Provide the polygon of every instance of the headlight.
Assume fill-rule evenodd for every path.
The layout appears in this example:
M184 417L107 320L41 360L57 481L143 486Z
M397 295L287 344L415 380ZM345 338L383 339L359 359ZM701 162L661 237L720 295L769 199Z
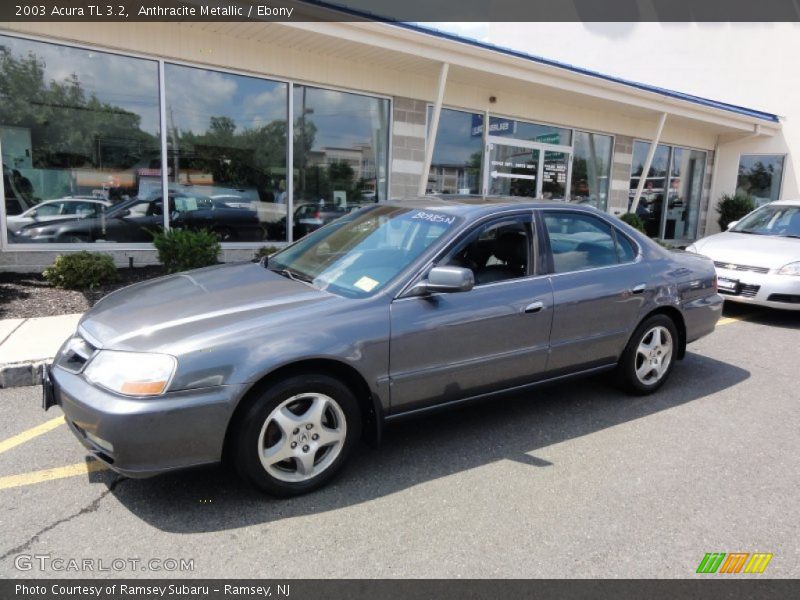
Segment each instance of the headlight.
M121 394L133 396L153 396L161 394L166 390L175 371L177 363L176 359L170 355L149 353L126 352L102 350L91 360L85 371L86 378L94 383Z
M778 274L785 275L791 275L800 276L800 262L794 262L786 265L782 267L778 270Z

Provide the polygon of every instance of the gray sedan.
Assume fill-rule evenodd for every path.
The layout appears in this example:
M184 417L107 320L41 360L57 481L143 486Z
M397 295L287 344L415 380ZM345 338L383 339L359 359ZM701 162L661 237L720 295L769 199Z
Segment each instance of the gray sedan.
M288 496L314 490L335 477L362 439L377 443L385 422L468 401L488 398L569 377L613 370L621 386L633 394L650 394L662 386L689 343L712 332L722 310L712 261L698 255L668 252L617 219L592 208L553 202L458 197L448 199L426 198L373 205L339 219L259 263L222 265L141 283L107 296L83 317L75 335L65 343L45 377L44 405L60 404L73 432L92 454L122 474L137 477L228 459L251 483L272 494Z

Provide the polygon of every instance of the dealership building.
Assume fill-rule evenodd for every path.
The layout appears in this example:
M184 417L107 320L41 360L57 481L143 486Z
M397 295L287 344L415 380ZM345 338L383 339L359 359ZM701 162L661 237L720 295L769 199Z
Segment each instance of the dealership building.
M743 190L762 203L796 194L798 185L778 115L623 80L416 26L370 22L273 23L269 22L113 23L0 23L0 149L5 203L0 203L0 270L39 270L65 250L108 250L119 265L154 263L152 230L162 227L208 228L221 236L225 260L249 259L262 246L283 244L364 203L425 194L498 194L545 198L587 204L616 215L636 211L651 236L678 247L717 230L715 204L722 194Z

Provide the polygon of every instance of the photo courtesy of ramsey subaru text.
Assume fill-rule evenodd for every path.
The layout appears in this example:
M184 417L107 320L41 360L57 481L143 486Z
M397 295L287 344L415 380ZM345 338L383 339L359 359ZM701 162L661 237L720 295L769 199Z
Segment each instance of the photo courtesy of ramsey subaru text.
M142 477L225 460L256 486L273 495L290 496L318 489L339 472L363 439L376 443L386 422L465 401L490 398L502 412L501 394L572 376L612 370L624 390L641 396L662 387L690 343L713 331L722 310L713 261L697 254L668 251L621 221L594 208L547 201L452 196L419 198L373 205L341 217L259 263L221 265L146 281L108 295L87 312L44 374L44 408L60 405L74 434L94 456L125 476Z

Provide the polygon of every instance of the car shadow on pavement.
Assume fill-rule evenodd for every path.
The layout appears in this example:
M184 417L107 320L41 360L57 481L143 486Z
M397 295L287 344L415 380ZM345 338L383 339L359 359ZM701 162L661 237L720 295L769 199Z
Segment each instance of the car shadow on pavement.
M657 394L647 397L630 397L611 385L607 377L594 377L540 388L520 395L492 400L389 425L380 448L374 449L363 445L348 467L336 481L317 492L289 500L271 498L252 489L223 467L213 467L175 473L144 480L116 480L111 493L132 513L160 530L177 533L195 533L225 530L340 509L379 498L429 481L505 459L530 465L533 478L539 468L555 468L559 466L535 456L537 450L708 397L732 387L748 378L751 374L742 368L689 352L686 359L677 365L670 380Z
M784 310L776 309L755 305L738 304L731 302L725 302L723 310L723 316L738 319L747 322L772 327L791 329L800 329L800 311Z

